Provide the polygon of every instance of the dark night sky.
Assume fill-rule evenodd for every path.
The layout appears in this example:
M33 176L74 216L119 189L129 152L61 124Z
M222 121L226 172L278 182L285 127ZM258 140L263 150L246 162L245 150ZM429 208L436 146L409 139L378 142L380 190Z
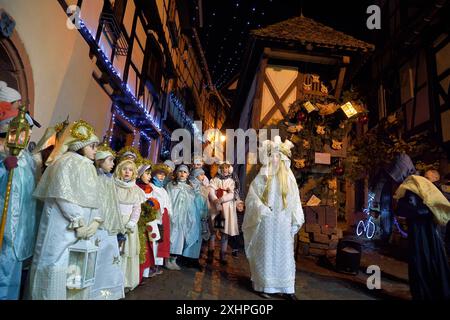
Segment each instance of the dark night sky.
M350 1L296 0L202 0L203 14L203 28L198 28L214 84L219 88L239 72L241 61L248 39L249 31L260 28L300 15L301 10L305 16L351 35L362 40L371 41L373 31L366 29L366 20L368 16L366 12L367 6L376 1L359 0ZM198 1L192 1L192 10L198 14L192 15L193 23L198 25L200 21L199 16Z

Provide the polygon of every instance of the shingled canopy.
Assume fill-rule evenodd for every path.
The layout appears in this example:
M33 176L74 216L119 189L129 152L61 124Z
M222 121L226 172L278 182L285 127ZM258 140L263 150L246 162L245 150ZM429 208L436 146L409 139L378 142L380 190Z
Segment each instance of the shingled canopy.
M374 45L355 38L351 36L308 18L301 15L263 28L251 31L251 34L257 38L262 39L278 41L295 42L299 43L303 45L312 44L319 47L340 49L342 50L366 52L374 50Z

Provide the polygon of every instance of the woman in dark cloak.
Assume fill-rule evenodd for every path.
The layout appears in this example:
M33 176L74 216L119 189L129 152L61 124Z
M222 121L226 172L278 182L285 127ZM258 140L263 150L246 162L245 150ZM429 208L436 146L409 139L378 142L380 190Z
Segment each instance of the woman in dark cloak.
M397 214L407 218L408 227L409 253L408 269L410 289L413 300L450 300L450 269L443 242L439 234L437 225L435 221L433 212L430 209L423 201L424 195L415 193L410 190L406 190L401 198L398 199ZM409 156L403 154L397 157L397 161L391 169L391 176L395 177L396 182L402 183L409 176L415 174L415 168ZM436 187L435 191L432 187L430 192L440 192ZM417 177L421 179L424 177Z

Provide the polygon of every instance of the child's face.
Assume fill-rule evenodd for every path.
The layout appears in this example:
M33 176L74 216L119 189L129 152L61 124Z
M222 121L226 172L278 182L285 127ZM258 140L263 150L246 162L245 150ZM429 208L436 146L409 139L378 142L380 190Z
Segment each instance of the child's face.
M239 202L236 206L237 211L239 212L243 212L244 210L244 204L243 202Z
M125 165L121 170L122 181L123 180L131 180L133 176L133 168L129 165Z
M109 156L102 162L100 166L103 170L103 171L107 173L111 172L111 171L114 166L114 158L111 156Z
M93 143L87 146L82 148L82 152L84 156L91 160L95 160L95 155L97 151L97 143Z
M223 166L222 169L223 174L226 175L230 174L231 169L230 166Z
M197 176L197 179L202 182L204 181L205 175L206 174L201 174Z
M140 178L141 178L142 182L146 183L144 184L149 184L151 179L151 176L150 171L145 171Z
M194 165L194 169L202 168L203 164L204 163L199 162L201 163L195 163Z
M156 175L156 178L161 182L163 182L165 180L166 176L164 173L160 172L159 171Z
M177 174L178 179L182 181L187 180L189 174L185 171L178 171Z

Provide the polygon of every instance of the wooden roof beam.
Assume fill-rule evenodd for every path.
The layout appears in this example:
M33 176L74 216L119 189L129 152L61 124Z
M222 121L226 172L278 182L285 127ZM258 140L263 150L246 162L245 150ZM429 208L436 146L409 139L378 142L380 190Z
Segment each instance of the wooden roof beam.
M331 65L336 65L341 61L340 57L329 57L314 55L297 53L293 52L277 50L274 50L270 48L264 48L264 54L269 58L279 59L293 61L299 61L313 63Z

